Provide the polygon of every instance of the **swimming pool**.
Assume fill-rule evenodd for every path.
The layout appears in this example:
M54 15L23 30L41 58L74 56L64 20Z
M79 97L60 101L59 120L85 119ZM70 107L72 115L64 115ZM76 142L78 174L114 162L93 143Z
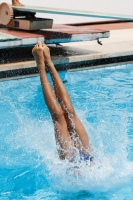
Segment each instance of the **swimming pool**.
M0 199L22 199L35 200L41 199L52 200L61 199L102 200L131 200L133 195L133 64L116 67L103 68L92 70L61 72L60 74L65 83L73 102L75 108L79 116L86 128L90 138L95 154L95 164L90 168L83 163L80 165L81 176L75 175L67 170L70 164L65 161L60 161L57 154L54 137L53 126L50 116L43 99L39 76L36 77L0 82L0 173Z

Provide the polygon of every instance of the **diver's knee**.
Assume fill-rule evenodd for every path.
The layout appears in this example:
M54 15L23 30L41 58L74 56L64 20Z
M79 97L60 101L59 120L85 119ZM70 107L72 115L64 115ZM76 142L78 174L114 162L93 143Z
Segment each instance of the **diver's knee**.
M60 108L56 108L56 110L52 113L52 117L54 121L60 121L64 118L64 114L62 109Z
M66 113L74 116L76 114L74 108L71 104L66 104L68 103L64 104L66 103L63 104L63 109L65 112Z

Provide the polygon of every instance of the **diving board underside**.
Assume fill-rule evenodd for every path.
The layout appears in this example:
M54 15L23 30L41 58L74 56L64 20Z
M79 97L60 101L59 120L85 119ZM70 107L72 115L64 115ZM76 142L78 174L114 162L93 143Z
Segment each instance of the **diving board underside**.
M9 30L5 28L0 28L0 49L10 48L24 46L31 46L35 44L39 41L43 43L44 41L44 37L42 35L38 34L33 34L26 32L11 30ZM2 35L6 35L5 36L3 40L3 36L1 38L1 34Z
M1 32L0 33L0 41L4 42L7 41L21 40L21 38L8 34Z
M55 8L40 7L34 6L29 6L25 5L27 6L13 6L13 8L17 10L24 11L37 12L42 13L57 14L66 15L77 16L88 17L105 18L110 19L127 20L133 20L133 15L121 15L110 13L111 14L107 13L93 12L90 11L76 10L65 9Z
M89 41L96 40L102 38L107 38L110 36L110 32L108 31L101 30L97 29L83 28L70 26L64 25L53 25L53 28L51 29L45 29L34 32L35 33L31 32L17 30L13 30L5 28L0 28L0 33L8 34L9 35L16 38L20 38L18 40L14 39L15 40L8 40L8 38L7 36L7 40L3 41L0 37L0 49L16 47L25 46L32 46L38 42L36 41L44 42L47 44L55 44L72 42Z

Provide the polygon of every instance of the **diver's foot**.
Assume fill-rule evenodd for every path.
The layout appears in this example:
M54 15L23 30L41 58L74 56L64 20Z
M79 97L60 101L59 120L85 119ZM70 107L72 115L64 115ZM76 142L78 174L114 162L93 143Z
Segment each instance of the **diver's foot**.
M50 67L52 62L50 54L50 51L48 47L46 46L48 45L42 44L43 50L44 59L45 63L48 67Z
M25 6L19 2L19 0L12 0L12 5L15 6Z
M41 65L45 66L44 65L44 58L43 51L43 47L41 43L42 42L38 42L34 47L32 50L32 53L35 59L38 66L39 67Z

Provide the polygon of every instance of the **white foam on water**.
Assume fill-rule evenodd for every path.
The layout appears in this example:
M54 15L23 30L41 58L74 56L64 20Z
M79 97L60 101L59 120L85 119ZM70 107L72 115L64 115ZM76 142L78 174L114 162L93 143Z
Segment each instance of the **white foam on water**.
M95 158L94 162L91 167L87 166L84 162L79 165L80 169L80 175L76 174L75 170L71 170L70 173L70 177L66 172L69 165L70 164L66 162L66 166L65 164L60 166L56 165L55 165L57 168L54 167L53 172L54 170L54 180L58 180L58 182L54 181L54 186L52 186L56 188L60 191L63 192L67 191L72 192L76 192L80 191L85 190L92 192L99 191L106 191L119 186L128 182L133 174L132 169L133 165L127 158L126 145L127 147L127 138L122 145L118 135L117 139L116 137L117 142L113 144L114 148L114 152L112 153L106 153L106 147L107 149L109 144L103 145L103 139L101 135L100 136L100 132L104 131L99 129L97 132L93 130L92 134L96 133L97 135L98 133L99 146L95 148L95 143L94 146L94 158ZM122 137L125 139L125 135L123 135L127 133L123 133ZM125 145L124 150L123 148L124 144ZM93 147L93 143L92 141L92 145ZM110 143L110 141L107 142Z
M31 119L21 118L20 126L17 132L12 132L6 139L6 144L8 147L6 163L2 163L9 167L19 168L22 167L30 167L30 169L36 168L40 165L42 169L42 174L46 177L49 184L53 191L57 191L61 193L72 193L86 190L90 192L101 191L106 191L119 186L125 184L130 180L133 173L132 171L133 163L127 159L127 152L126 148L128 144L125 119L121 122L122 129L114 136L112 136L112 142L108 136L108 134L114 135L107 132L108 123L103 125L99 124L97 128L93 127L85 120L83 120L86 128L89 133L94 153L94 162L90 167L84 162L78 164L79 169L75 168L75 164L67 161L68 160L63 161L59 160L57 152L56 147L54 136L53 125L51 121L39 122ZM106 150L109 148L110 150L110 145L113 145L113 152ZM83 116L83 112L82 110L80 117L86 119ZM106 146L104 143L104 137L106 137ZM115 134L115 128L113 131ZM21 177L24 174L20 174Z
M105 113L100 111L100 105L96 108L99 112L97 114L98 121L91 123L87 120L88 116L89 108L83 109L78 108L77 104L76 110L89 135L93 150L94 156L94 162L90 167L84 162L78 164L79 170L75 168L75 164L67 161L68 160L63 161L59 160L58 154L56 148L53 125L51 119L45 118L45 116L36 118L32 118L24 112L26 108L22 103L26 102L29 96L26 93L24 99L22 94L19 95L19 91L16 89L18 97L18 101L23 105L18 109L16 102L10 97L6 96L2 100L5 104L9 104L13 111L12 115L17 125L17 128L5 133L1 132L1 138L2 140L0 148L1 155L0 162L1 167L12 168L20 168L27 167L30 172L30 170L37 169L41 170L42 175L46 178L53 191L57 191L60 193L77 193L81 191L97 192L106 191L119 187L129 182L133 175L133 162L128 159L128 152L127 148L129 144L129 140L127 135L128 127L128 117L130 117L130 112L123 112L120 110L113 111L113 117L112 114L111 108ZM27 171L23 171L22 173L16 175L14 178L19 178L29 171ZM36 93L36 83L32 83L30 87L33 87ZM11 89L14 84L11 86L12 83L8 85L7 89ZM24 80L25 88L29 80ZM72 78L71 83L75 83L76 79ZM4 86L3 88L2 95L4 91ZM90 112L90 115L95 113ZM4 147L6 150L2 151ZM96 92L95 90L94 97ZM37 167L41 166L41 168Z

